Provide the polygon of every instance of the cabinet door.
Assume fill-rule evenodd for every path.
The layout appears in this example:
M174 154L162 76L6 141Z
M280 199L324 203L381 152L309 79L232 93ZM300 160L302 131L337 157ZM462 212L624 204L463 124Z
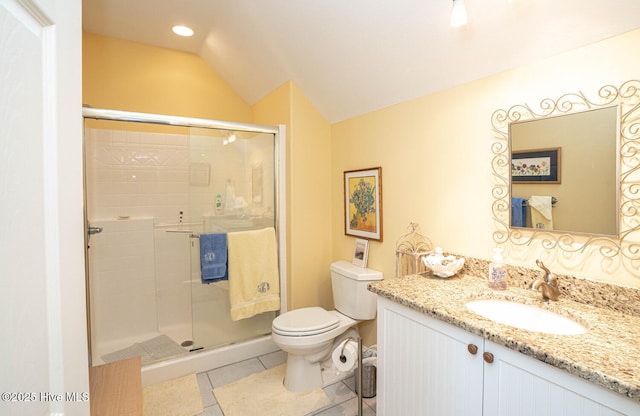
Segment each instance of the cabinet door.
M482 373L483 369L482 352L482 338L380 297L378 303L378 361L377 414L384 416L461 415L470 416L482 414ZM470 344L477 346L477 352L474 356L467 350Z
M485 363L484 374L484 386L485 390L484 407L484 415L553 416L579 416L636 415L640 414L640 404L621 395L518 352L485 340L485 351L493 354L493 363Z

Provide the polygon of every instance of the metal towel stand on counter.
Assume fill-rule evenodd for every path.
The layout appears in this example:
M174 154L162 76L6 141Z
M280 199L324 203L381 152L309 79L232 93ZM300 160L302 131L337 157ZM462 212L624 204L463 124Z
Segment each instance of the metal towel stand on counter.
M428 271L422 261L423 257L433 252L433 245L430 240L419 232L419 224L411 220L409 227L409 232L401 236L396 243L396 277L399 277L410 274L420 274Z

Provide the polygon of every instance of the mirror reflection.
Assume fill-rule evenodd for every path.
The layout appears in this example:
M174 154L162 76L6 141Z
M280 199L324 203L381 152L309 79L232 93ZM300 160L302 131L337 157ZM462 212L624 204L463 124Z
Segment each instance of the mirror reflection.
M583 112L509 123L511 205L510 222L511 228L530 228L596 235L618 236L618 159L618 105Z

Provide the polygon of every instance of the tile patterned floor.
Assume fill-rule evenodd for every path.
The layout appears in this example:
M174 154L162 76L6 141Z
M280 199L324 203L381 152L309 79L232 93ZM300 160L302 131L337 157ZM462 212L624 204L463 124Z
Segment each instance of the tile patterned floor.
M227 384L252 374L272 368L286 362L286 353L282 351L273 353L211 370L197 374L197 378L199 385L205 410L202 416L224 416L212 392L213 388ZM314 412L306 416L357 416L358 410L358 399L354 389L354 378L350 378L330 385L324 388L325 393L331 401L331 405ZM363 399L363 416L375 416L376 398Z

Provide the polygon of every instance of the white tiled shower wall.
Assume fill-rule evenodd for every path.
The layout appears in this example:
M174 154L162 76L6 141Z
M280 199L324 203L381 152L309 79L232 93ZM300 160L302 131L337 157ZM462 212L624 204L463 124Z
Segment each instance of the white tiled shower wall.
M95 221L91 225L103 228L103 232L90 238L90 263L91 321L92 347L94 358L154 336L157 332L153 228L153 218L139 218L134 220L124 221L109 220Z
M273 149L270 140L240 140L224 145L225 132L193 131L189 134L152 133L118 130L86 129L87 212L90 225L103 227L105 231L90 238L90 281L93 288L91 300L93 343L115 345L120 338L125 345L133 338L146 336L150 329L170 332L170 328L191 327L191 280L188 236L165 232L179 223L181 216L186 228L192 223L202 223L204 215L214 215L216 194L224 196L227 182L233 184L236 196L240 196L249 204L245 214L273 214L274 177ZM259 207L252 203L252 167L263 166L264 203ZM137 229L135 224L145 225L150 248L132 251L130 243L135 240L137 231L126 232L128 228ZM119 268L117 280L105 272L105 268ZM99 250L106 240L110 250ZM194 224L194 232L202 231L201 226ZM183 330L179 337L189 339ZM209 169L209 178L203 175Z
M147 216L155 218L157 222L177 222L181 210L185 217L201 220L202 215L214 213L215 195L219 193L224 197L226 184L229 180L234 184L236 194L250 201L251 176L246 174L249 162L245 155L247 143L241 140L223 146L222 137L216 139L205 136L151 133L113 130L87 129L87 173L89 183L93 184L87 203L91 217L98 219ZM197 168L207 164L210 166L210 181L208 185L190 185L190 169L192 165Z

